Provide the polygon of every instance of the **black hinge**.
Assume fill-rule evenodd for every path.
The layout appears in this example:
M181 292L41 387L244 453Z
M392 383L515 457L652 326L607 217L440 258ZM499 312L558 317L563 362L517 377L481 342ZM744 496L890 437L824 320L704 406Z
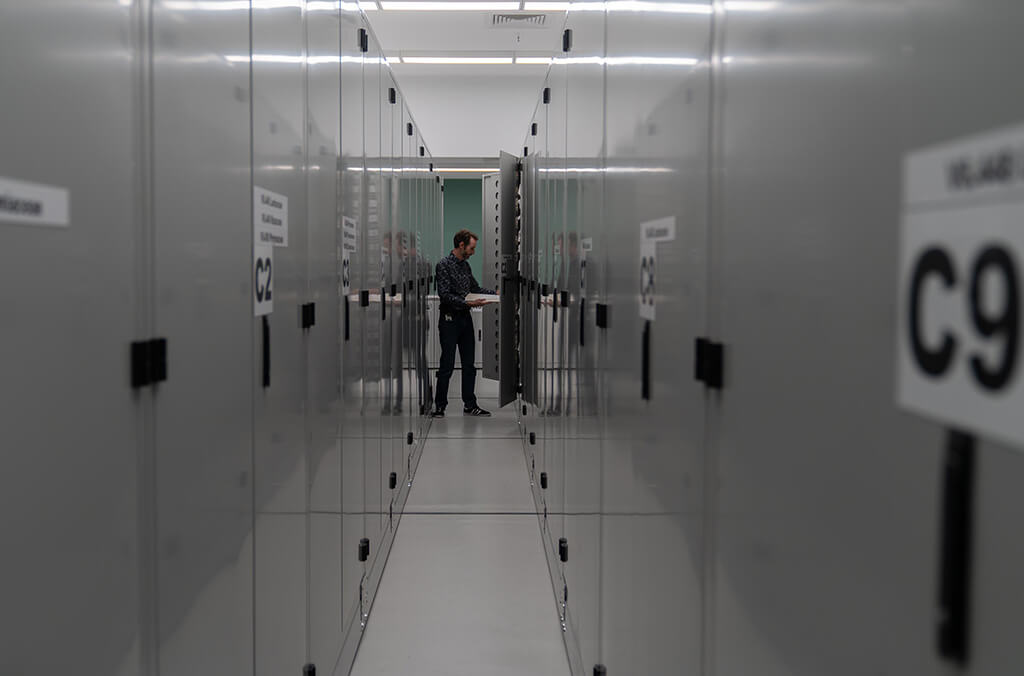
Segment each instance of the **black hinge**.
M558 548L560 560L564 563L568 561L568 545L567 538L559 538Z
M358 31L358 36L360 49L362 53L367 53L369 48L369 43L367 30L361 27Z
M570 52L572 48L572 41L573 33L572 29L565 29L563 33L562 48L564 53Z
M419 154L422 158L423 157L425 156L425 147L421 145L420 147L419 145Z
M552 322L558 322L559 310L558 312L560 303L559 301L560 295L556 288L552 297Z
M523 158L529 155L529 150L528 146L524 146ZM519 169L521 172L521 165L519 165Z
M598 328L607 329L608 327L608 304L597 303L595 307L596 315L596 324Z
M534 122L531 127L531 135L533 136L537 136L538 134L538 123Z
M938 650L942 657L965 667L969 659L970 620L970 582L972 565L975 441L973 436L952 429L947 436L943 482L940 584L939 599L939 623L937 629Z
M724 344L713 342L706 338L697 338L695 342L695 379L704 383L710 389L722 389L724 382Z
M561 291L560 294L561 301L561 305L563 308L567 308L569 304L569 295L568 291Z
M398 292L398 288L397 284L392 284L390 290L390 295L392 298L397 297Z
M307 303L301 306L301 325L302 329L309 329L315 325L315 303Z
M306 664L303 668L303 676L316 676L316 668L314 664Z
M542 284L544 285L541 285L541 296L545 296L549 295L550 291L550 286L546 284Z
M394 490L397 486L397 472L391 472L389 476L389 489Z
M389 104L397 104L397 93L395 87L389 87Z
M138 341L131 343L131 387L136 388L144 387L165 381L167 377L167 340L160 338L143 341Z
M381 304L381 320L386 322L386 310L387 306L386 299L386 288L382 286L380 290Z
M434 171L434 165L433 163L429 163L429 171L432 172Z
M593 671L593 676L607 676L607 670L605 666L599 664L594 666Z
M548 486L548 475L546 472L542 472L540 476L540 483L542 490L546 490Z
M411 122L407 123L407 135L409 136L413 136L413 125Z
M438 184L440 184L441 180L440 176L435 176L436 182ZM443 185L442 187L442 193L443 191Z
M529 437L529 443L532 445L536 445L536 433L534 432L530 432ZM524 413L525 415L525 410Z
M369 307L369 290L361 290L360 293L360 303L361 307Z
M359 550L358 554L360 562L365 562L368 560L370 552L370 542L368 538L361 538L359 545Z
M407 437L406 439L407 445L413 445L414 441L414 436L413 432L409 432L407 433Z
M545 87L543 91L543 104L549 104L551 99L551 91L550 87Z

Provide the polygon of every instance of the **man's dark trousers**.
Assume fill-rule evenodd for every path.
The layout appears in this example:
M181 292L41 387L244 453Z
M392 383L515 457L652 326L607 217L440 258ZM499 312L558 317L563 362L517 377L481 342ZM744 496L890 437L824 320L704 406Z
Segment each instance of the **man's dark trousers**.
M436 406L437 410L444 410L448 402L447 397L450 378L454 370L456 346L460 354L462 367L462 396L465 408L470 409L478 406L474 391L476 371L475 366L475 340L472 316L469 310L446 312L442 310L440 315L439 328L441 347L440 365L437 375Z

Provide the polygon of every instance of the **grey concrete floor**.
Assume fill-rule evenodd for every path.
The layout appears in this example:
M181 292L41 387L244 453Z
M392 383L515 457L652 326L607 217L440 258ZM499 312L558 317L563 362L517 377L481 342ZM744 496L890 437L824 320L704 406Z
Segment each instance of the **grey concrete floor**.
M449 416L432 424L408 501L352 672L353 676L392 676L400 674L459 676L567 676L569 669L531 494L528 474L512 406L499 412L496 400L480 397L480 405L496 414L490 419L464 418L460 406L449 405Z

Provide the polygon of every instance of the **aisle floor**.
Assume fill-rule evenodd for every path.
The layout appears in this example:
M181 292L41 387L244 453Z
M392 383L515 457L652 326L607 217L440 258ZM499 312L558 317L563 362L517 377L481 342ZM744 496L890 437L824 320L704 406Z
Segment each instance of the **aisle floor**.
M433 422L396 537L352 672L353 676L390 676L407 673L452 676L566 676L569 670L527 474L513 409L498 411L497 400L481 398L480 405L496 413L491 419L463 417L457 391L447 417Z

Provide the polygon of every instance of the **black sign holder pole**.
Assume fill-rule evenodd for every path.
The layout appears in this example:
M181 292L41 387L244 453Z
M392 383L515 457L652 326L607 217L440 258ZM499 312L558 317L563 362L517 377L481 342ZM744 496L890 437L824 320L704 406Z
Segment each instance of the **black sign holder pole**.
M976 438L971 434L952 429L947 432L943 469L943 473L939 585L939 617L937 631L938 650L942 657L961 666L967 666L970 654L970 608L973 536L973 519L976 452Z

